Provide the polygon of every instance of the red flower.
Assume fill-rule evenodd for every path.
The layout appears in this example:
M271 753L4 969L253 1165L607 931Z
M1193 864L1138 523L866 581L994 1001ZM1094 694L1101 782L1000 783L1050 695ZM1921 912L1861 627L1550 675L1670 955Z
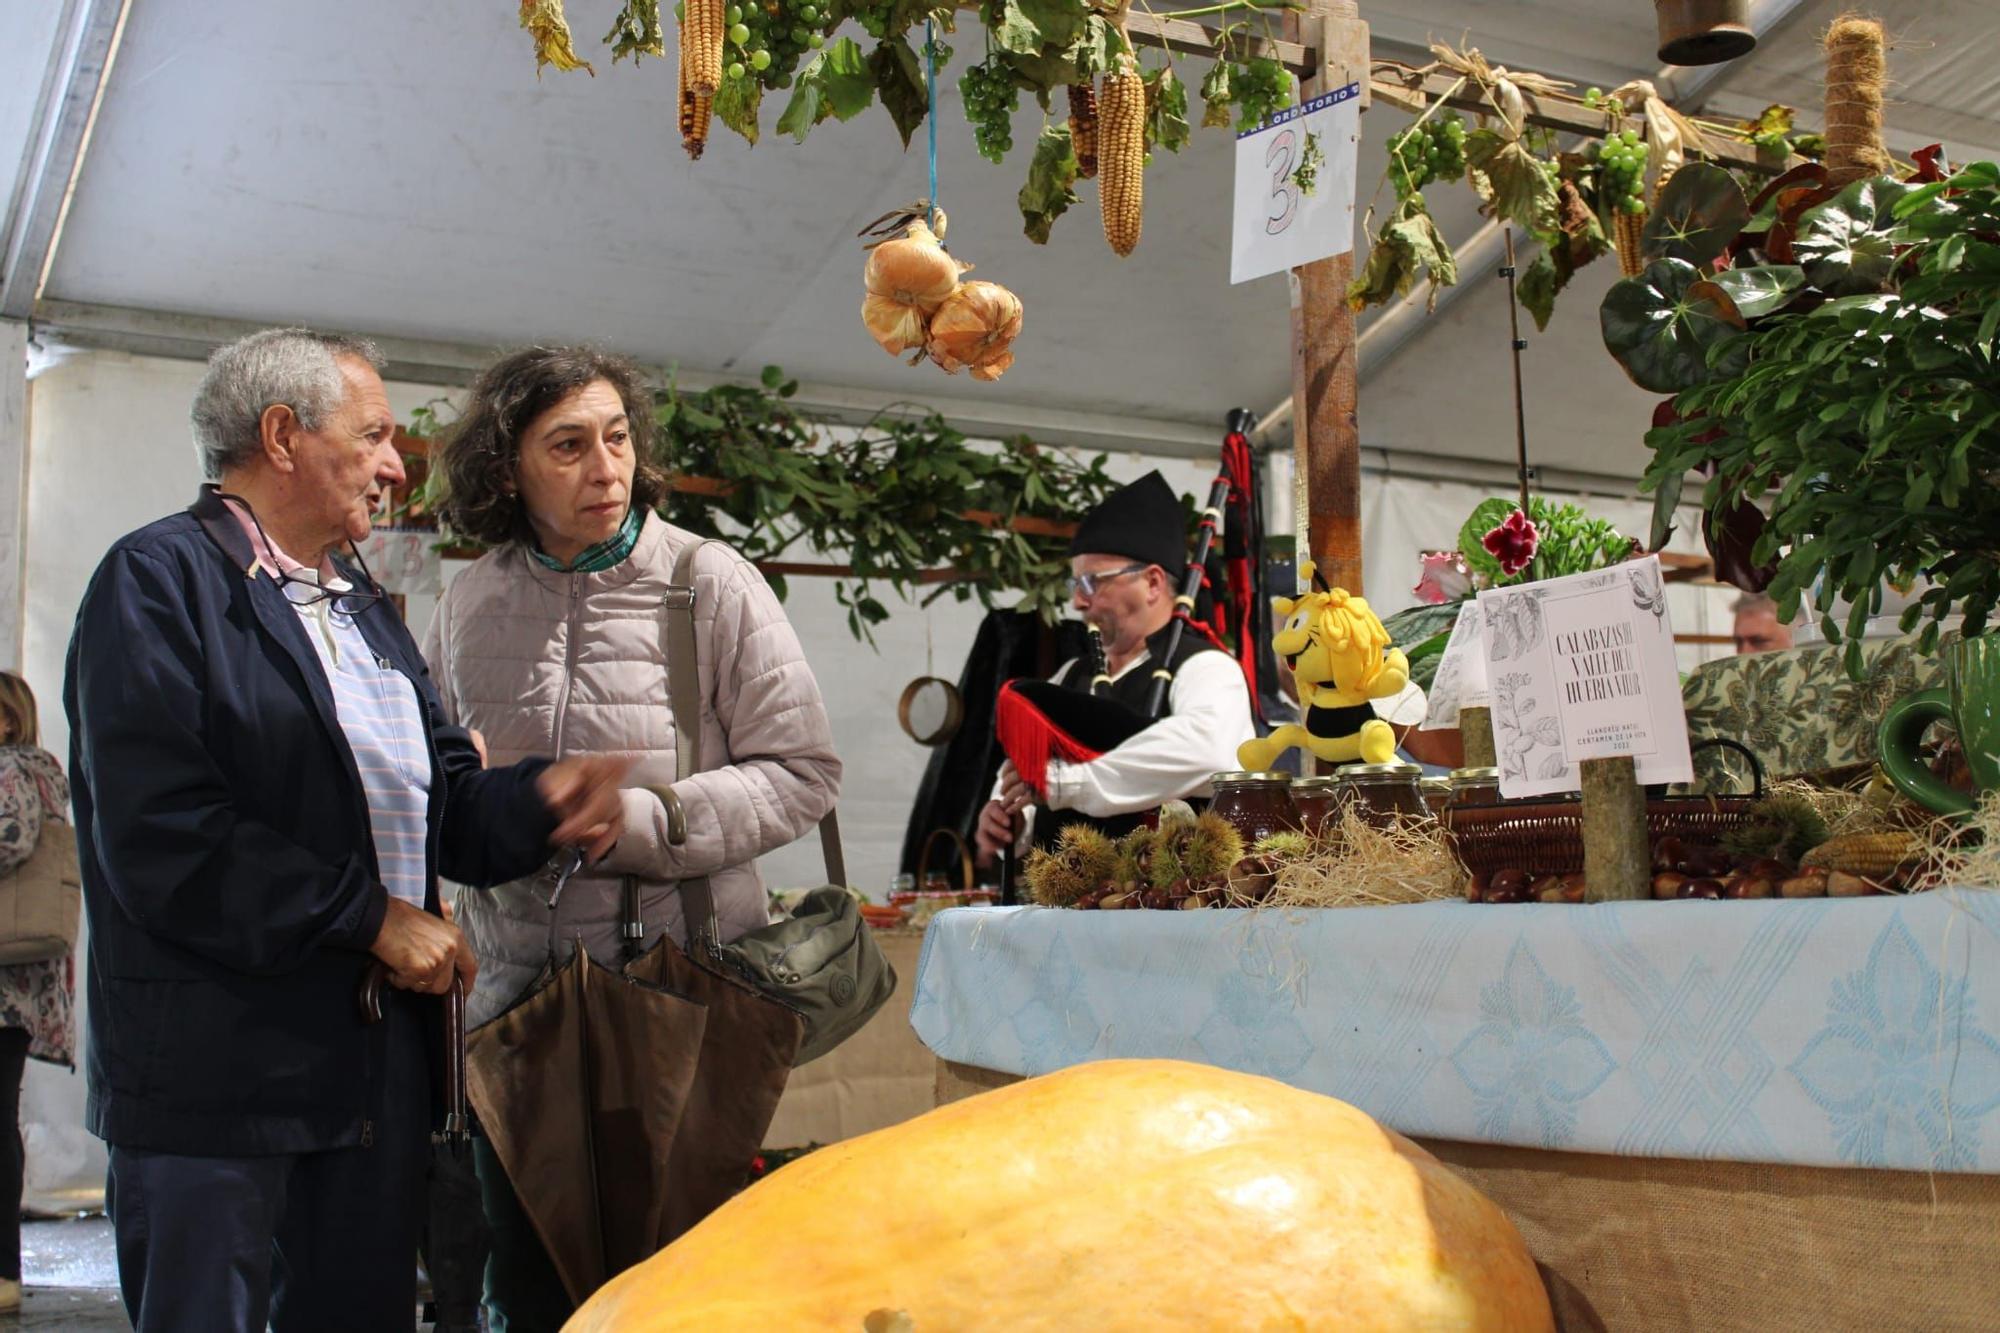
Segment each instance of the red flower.
M1498 560L1504 574L1510 576L1518 573L1528 566L1536 554L1539 535L1535 526L1523 511L1517 508L1498 526L1487 532L1482 538L1482 546Z

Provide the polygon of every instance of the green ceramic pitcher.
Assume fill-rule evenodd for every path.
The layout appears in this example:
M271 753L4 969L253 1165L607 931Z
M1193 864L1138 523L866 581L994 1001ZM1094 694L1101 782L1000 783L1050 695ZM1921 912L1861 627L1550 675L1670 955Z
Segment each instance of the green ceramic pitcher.
M1932 774L1917 754L1926 727L1943 720L1954 726L1975 785L1982 792L2000 791L2000 632L1959 641L1946 650L1947 687L1912 693L1891 706L1881 724L1878 738L1879 762L1890 780L1909 798L1941 815L1966 815L1975 810L1977 799L1948 786Z

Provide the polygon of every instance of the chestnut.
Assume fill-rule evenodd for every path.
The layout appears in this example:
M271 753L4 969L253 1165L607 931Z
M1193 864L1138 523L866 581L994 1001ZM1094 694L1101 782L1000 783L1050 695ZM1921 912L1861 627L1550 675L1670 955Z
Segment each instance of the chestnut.
M1768 899L1774 895L1773 880L1743 870L1730 877L1724 884L1724 897L1730 899Z
M1488 889L1489 894L1513 895L1507 900L1518 901L1525 897L1530 886L1530 877L1526 871L1510 868L1495 872L1490 879Z
M1561 903L1567 901L1567 884L1562 876L1546 876L1536 882L1533 896L1536 901L1542 903Z
M1699 844L1687 849L1682 868L1689 875L1696 878L1717 878L1728 874L1732 868L1731 857L1717 845Z
M1584 873L1579 871L1564 876L1564 901L1571 903L1583 903L1587 898L1587 883Z
M1678 871L1687 854L1683 839L1674 835L1667 835L1658 839L1654 845L1652 856L1652 869L1657 872Z
M1678 898L1689 877L1677 871L1664 870L1655 874L1652 881L1652 896L1658 900L1666 900Z
M1883 892L1882 887L1870 878L1849 872L1834 870L1827 873L1826 886L1828 895L1834 897L1849 897L1866 896Z
M1779 882L1779 895L1786 898L1803 898L1828 896L1829 874L1825 869L1809 868L1795 875L1789 876Z
M1767 856L1752 859L1742 867L1744 873L1771 881L1774 885L1783 881L1794 873L1790 865L1779 859Z
M1468 902L1475 903L1483 901L1488 890L1489 876L1483 872L1478 872L1470 875L1466 885L1465 895Z
M1138 895L1135 891L1107 895L1099 901L1098 906L1099 910L1120 910L1136 907Z
M1701 877L1688 879L1680 888L1679 897L1683 899L1720 899L1723 892L1723 883L1711 877Z

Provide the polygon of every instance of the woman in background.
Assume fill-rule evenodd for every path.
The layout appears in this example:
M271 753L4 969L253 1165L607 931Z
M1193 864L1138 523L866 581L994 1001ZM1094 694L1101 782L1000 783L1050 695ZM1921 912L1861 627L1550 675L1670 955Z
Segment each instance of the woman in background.
M20 1207L23 1196L25 1156L20 1131L20 1097L27 1057L74 1068L74 958L68 957L0 966L0 1104L7 1122L0 1134L0 1311L18 1310L21 1302ZM0 876L17 872L35 851L47 821L67 822L68 784L56 758L39 747L38 708L28 684L17 675L0 671Z

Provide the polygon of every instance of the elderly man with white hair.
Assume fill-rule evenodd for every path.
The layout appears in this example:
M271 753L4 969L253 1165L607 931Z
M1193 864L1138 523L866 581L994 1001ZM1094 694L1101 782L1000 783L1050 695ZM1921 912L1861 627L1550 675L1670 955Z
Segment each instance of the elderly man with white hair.
M64 700L73 735L73 794L90 938L88 1124L112 1149L107 1191L126 1306L138 1330L410 1329L439 996L477 969L469 948L439 907L438 876L483 886L528 876L560 845L602 855L620 831L622 761L592 757L484 770L467 733L447 725L418 648L352 548L404 474L375 349L361 341L290 328L256 333L215 353L190 414L207 483L192 507L115 542L85 592L69 651ZM355 995L370 960L380 960L393 988L384 1023L364 1024Z

